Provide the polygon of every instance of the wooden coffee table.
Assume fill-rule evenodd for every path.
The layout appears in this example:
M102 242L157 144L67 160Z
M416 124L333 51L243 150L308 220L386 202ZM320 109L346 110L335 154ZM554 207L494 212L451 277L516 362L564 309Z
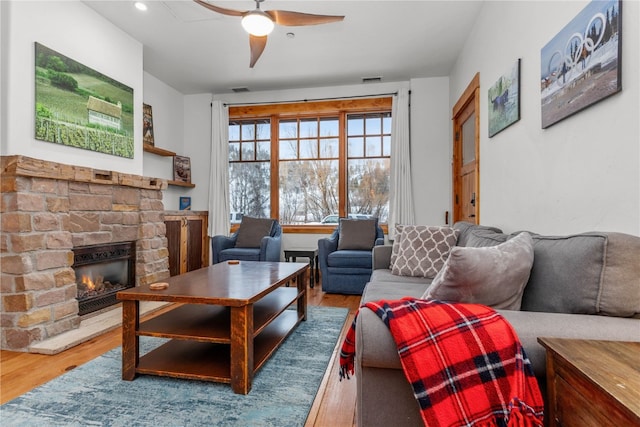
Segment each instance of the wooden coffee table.
M298 324L306 318L307 305L306 282L309 266L305 263L289 263L241 261L238 265L224 262L167 279L168 289L152 291L147 284L117 293L118 299L123 301L122 376L123 380L133 380L137 374L146 374L229 383L235 393L246 394L250 391L254 374L277 349ZM162 301L182 304L171 311L141 323L139 301ZM144 356L139 355L139 336L166 338L172 339ZM283 287L294 279L297 287Z
M546 411L549 426L581 427L592 426L640 426L640 342L628 342L549 338L542 337L537 339L546 350L547 389L548 403Z

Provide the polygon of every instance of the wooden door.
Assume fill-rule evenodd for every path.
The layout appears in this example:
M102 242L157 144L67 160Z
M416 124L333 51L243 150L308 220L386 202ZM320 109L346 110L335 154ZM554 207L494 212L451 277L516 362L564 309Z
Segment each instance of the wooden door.
M453 222L464 221L479 224L479 203L480 199L479 182L479 74L476 75L454 107L453 112Z

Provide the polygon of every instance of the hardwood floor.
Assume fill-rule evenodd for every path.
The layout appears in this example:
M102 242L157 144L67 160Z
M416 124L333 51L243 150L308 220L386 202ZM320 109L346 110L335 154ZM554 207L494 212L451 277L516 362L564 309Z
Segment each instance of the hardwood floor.
M56 355L45 355L5 351L0 351L0 403L3 404L50 380L87 362L116 347L121 345L121 328L117 328L70 349ZM342 307L348 308L350 312L330 361L329 365L310 411L305 427L350 427L355 426L356 379L340 382L338 376L339 350L342 339L352 321L359 304L360 297L332 294L324 294L318 284L312 289L308 288L308 305ZM164 309L148 317L157 315L169 309Z

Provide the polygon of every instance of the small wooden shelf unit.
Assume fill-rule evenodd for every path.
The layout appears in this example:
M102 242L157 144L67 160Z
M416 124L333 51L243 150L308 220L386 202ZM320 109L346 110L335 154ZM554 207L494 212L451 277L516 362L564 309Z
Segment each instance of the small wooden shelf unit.
M149 144L143 144L143 151L147 152L161 156L168 157L172 157L177 156L175 152L157 147ZM168 185L185 187L190 188L195 188L195 184L172 180L167 180Z
M181 378L231 383L231 330L230 307L196 304L185 304L164 314L141 323L136 335L172 339L170 341L141 357L135 372L142 374L148 374ZM286 310L304 296L296 287L281 287L253 304L253 371L259 370L286 338L304 318L295 310Z

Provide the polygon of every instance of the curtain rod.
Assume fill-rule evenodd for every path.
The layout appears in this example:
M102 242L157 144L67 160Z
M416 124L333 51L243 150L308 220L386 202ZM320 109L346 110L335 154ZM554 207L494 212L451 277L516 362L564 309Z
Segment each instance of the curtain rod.
M358 95L346 97L336 97L320 98L304 99L284 101L268 101L264 102L236 103L223 103L223 106L238 106L261 105L280 104L293 103L312 102L319 101L342 100L360 98L367 98L383 96L389 96L396 95L399 93L397 91L395 92L377 94L363 95ZM409 95L411 92L409 90Z

